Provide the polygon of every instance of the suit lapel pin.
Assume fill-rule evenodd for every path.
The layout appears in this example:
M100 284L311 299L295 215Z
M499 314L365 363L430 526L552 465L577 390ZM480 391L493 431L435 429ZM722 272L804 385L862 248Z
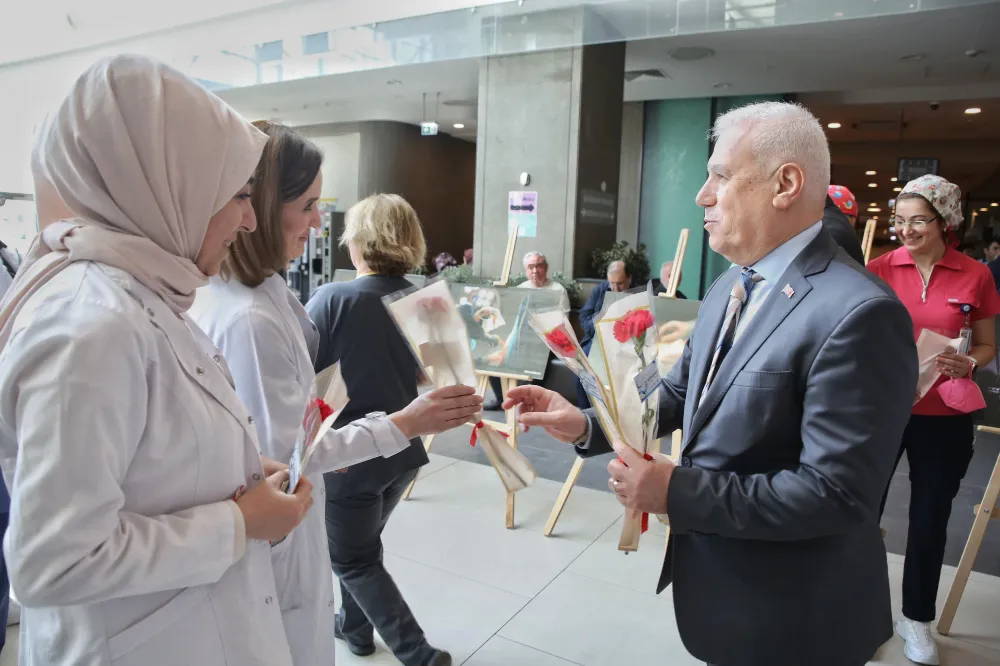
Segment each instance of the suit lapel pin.
M788 284L786 284L781 292L789 299L793 297L795 292L792 287Z

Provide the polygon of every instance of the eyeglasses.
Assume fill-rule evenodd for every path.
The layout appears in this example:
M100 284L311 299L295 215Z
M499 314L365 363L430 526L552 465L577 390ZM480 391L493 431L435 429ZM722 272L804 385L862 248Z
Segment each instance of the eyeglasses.
M889 224L897 229L908 226L918 230L922 230L929 224L930 224L938 219L936 216L928 219L919 218L908 220L894 217L889 219Z

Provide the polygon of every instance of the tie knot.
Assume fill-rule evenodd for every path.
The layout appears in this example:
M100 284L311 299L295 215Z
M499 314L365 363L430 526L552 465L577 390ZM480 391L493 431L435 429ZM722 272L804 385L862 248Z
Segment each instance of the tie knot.
M763 276L757 273L752 269L745 267L741 270L740 278L733 286L732 296L736 298L741 304L745 303L755 284L763 280Z

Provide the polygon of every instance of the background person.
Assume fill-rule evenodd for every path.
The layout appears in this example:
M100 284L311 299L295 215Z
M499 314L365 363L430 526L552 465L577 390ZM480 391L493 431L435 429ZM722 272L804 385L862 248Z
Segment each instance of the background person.
M948 379L970 376L976 367L989 363L995 356L995 315L1000 314L1000 301L988 267L950 247L948 235L962 223L960 188L938 176L926 175L907 183L898 197L892 223L904 246L869 262L868 269L892 286L912 317L914 339L926 328L956 339L965 325L971 326L971 347L967 354L943 353L936 361L942 376L926 395L912 407L912 414L903 435L895 462L906 452L909 466L910 491L909 520L903 578L903 616L896 624L896 631L905 640L905 656L919 664L939 664L938 650L929 625L936 618L936 600L952 505L973 454L974 432L973 415L955 410L944 402L938 388ZM961 310L964 303L972 308L967 317ZM888 484L882 499L882 511L888 494Z
M100 61L86 71L39 133L31 160L37 190L62 199L64 207L39 200L39 210L71 209L79 219L39 218L45 230L36 237L0 312L0 454L13 503L4 545L12 585L24 606L19 663L23 666L101 665L130 666L233 665L290 666L291 660L276 598L269 543L284 538L303 518L312 500L308 481L294 497L279 491L288 474L261 460L252 419L237 396L214 345L185 315L197 288L218 271L235 237L255 227L249 183L267 138L200 85L171 68L144 57L122 56Z
M317 204L322 190L322 155L317 147L290 129L267 121L254 124L271 137L256 171L252 201L258 224L257 231L238 237L219 277L211 278L208 286L200 289L190 315L218 345L231 369L238 395L256 417L259 440L263 454L280 462L291 459L314 376L313 360L320 338L317 330L279 272L304 251L311 230L322 226ZM271 551L282 617L295 666L319 666L329 663L336 649L333 628L336 618L325 525L323 474L379 456L388 457L408 448L412 437L434 433L465 422L479 411L479 400L472 387L448 387L419 398L394 414L360 419L328 434L313 446L308 469L317 503L309 512L304 523Z
M400 411L416 399L419 368L408 345L380 299L411 287L404 274L423 264L427 248L418 217L410 205L398 195L378 194L359 202L348 211L340 243L347 247L359 277L350 282L323 285L305 307L321 334L315 365L317 373L339 361L351 400L335 424L338 428L367 415ZM391 457L371 459L325 477L328 548L333 570L341 582L342 605L335 629L356 655L374 654L374 628L404 666L450 666L452 656L429 645L422 630L383 563L382 532L406 488L429 459L420 439L415 436L406 450Z
M561 293L560 307L568 315L571 309L568 295L565 288L559 282L549 279L548 274L549 267L545 255L534 251L527 253L522 261L528 280L518 285L519 288L532 289L549 289Z
M857 204L853 194L845 186L831 185L828 189L828 193L823 213L823 226L852 259L863 266L865 263L863 249L855 231L855 227L857 219Z
M609 484L624 506L654 514L668 513L672 533L657 591L672 583L677 622L684 645L696 658L723 666L772 666L778 664L862 666L892 634L887 560L878 527L877 509L907 417L917 376L916 352L909 317L890 289L843 254L820 222L829 179L829 149L821 124L804 108L791 104L770 102L741 107L720 117L714 127L715 146L697 203L704 208L710 247L735 264L704 297L695 333L660 389L657 437L682 427L686 439L679 467L667 459L651 462L617 442ZM520 422L542 427L559 440L576 443L580 456L600 455L612 447L597 424L559 396L537 387L518 387L504 406L521 405Z

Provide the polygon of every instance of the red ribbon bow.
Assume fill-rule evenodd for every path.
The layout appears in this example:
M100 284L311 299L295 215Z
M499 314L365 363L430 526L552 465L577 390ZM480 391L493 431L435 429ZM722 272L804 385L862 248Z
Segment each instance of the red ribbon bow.
M643 511L641 518L641 534L643 534L648 530L649 522L649 514ZM645 453L643 456L644 459L648 461L653 461L653 457L649 453ZM623 459L619 455L618 459L624 465L625 463Z
M476 443L478 439L478 430L486 426L483 421L479 421L473 427L470 439L470 446L475 447ZM497 432L505 438L509 436L505 433L498 431Z

